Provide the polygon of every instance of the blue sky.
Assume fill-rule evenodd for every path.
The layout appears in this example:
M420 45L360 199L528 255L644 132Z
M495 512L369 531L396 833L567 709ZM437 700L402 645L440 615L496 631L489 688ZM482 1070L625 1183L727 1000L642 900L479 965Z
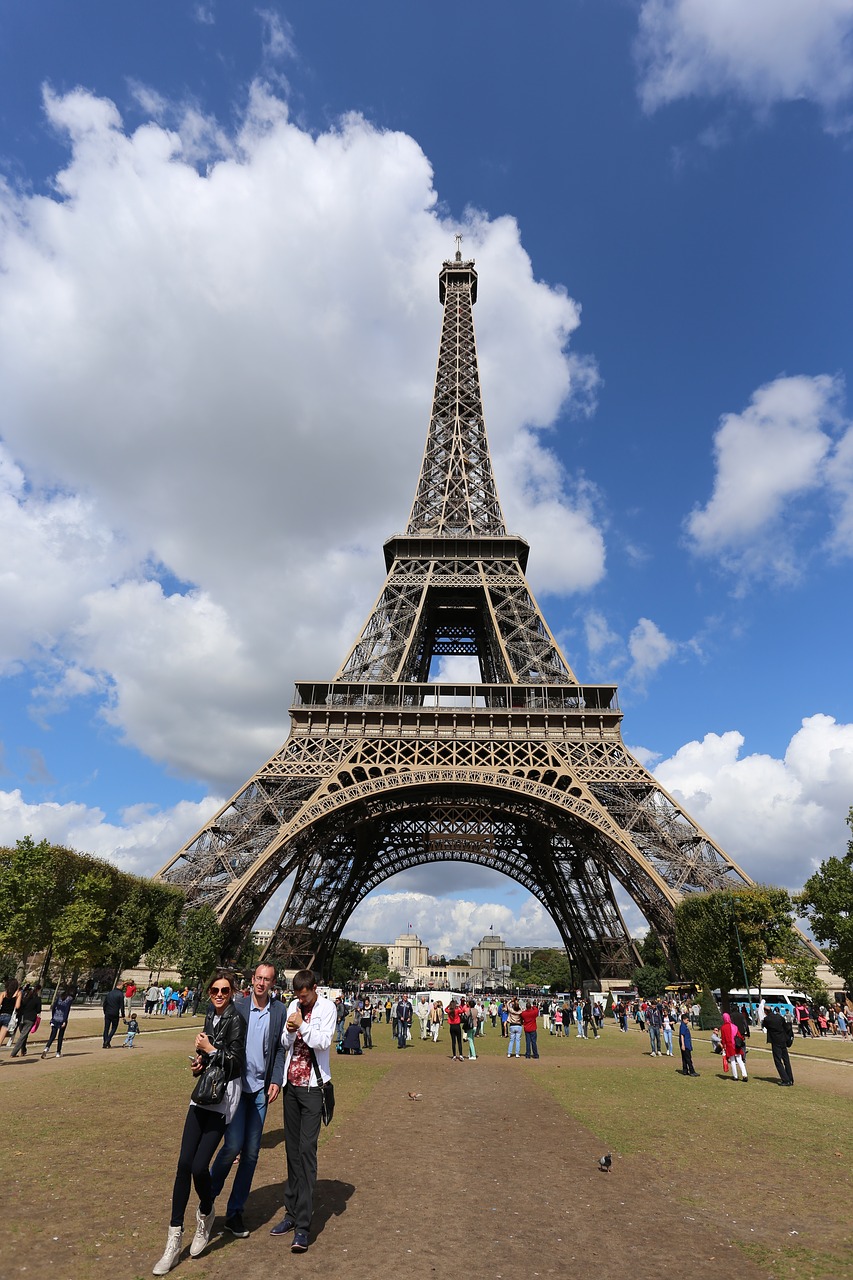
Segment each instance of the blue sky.
M57 2L0 11L0 842L41 835L153 872L284 740L293 679L331 676L355 635L383 579L382 539L404 526L418 474L439 335L436 273L460 229L481 273L477 323L485 408L501 497L511 526L531 541L530 580L580 679L619 680L625 741L752 876L797 888L817 861L843 848L853 788L853 691L850 676L853 437L849 394L853 129L853 0L571 0L537 5L535 22L513 5L150 3L143 12L101 2L75 7ZM389 939L411 922L436 950L465 949L491 927L517 943L556 941L549 916L516 885L466 867L410 872L373 893L344 932Z

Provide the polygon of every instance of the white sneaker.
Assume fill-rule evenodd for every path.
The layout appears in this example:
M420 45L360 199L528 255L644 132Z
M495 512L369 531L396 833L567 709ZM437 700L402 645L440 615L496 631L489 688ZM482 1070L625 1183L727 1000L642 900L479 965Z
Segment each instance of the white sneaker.
M197 1224L195 1234L190 1246L190 1257L197 1257L202 1254L209 1241L215 1218L215 1205L207 1215L202 1215L199 1207L196 1212L196 1220Z
M152 1274L156 1276L166 1275L178 1262L182 1247L183 1228L170 1226L168 1230L166 1248L161 1258L154 1266Z

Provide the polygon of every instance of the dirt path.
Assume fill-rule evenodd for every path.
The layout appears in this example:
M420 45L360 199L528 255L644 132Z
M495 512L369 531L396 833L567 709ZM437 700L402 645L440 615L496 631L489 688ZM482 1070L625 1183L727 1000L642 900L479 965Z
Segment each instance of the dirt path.
M303 1276L326 1276L333 1270L358 1280L411 1275L480 1277L567 1276L579 1271L606 1280L657 1280L678 1247L688 1249L690 1277L719 1277L724 1266L733 1268L740 1280L761 1280L767 1275L731 1246L717 1228L673 1207L670 1186L657 1186L640 1160L617 1160L609 1176L597 1170L602 1145L533 1082L536 1063L487 1058L464 1064L401 1056L373 1092L361 1115L344 1123L322 1147L312 1247L303 1258L291 1259L287 1242L269 1238L266 1220L275 1221L280 1200L279 1187L269 1185L253 1200L252 1217L265 1223L246 1243L222 1238L211 1247L206 1275L221 1277L237 1268L249 1280L296 1261ZM409 1091L423 1093L422 1101L410 1101Z

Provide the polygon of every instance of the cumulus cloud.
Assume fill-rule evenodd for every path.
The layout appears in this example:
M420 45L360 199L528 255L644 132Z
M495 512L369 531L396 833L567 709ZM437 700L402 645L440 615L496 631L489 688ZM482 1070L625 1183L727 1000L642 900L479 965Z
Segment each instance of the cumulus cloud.
M717 96L731 94L761 110L778 102L806 99L821 107L831 128L849 127L853 82L853 0L704 0L642 0L636 51L640 72L640 98L647 112L686 96Z
M641 618L629 636L628 647L633 662L629 672L629 679L642 686L650 676L656 673L659 668L676 654L678 647L654 622L646 618Z
M756 573L790 581L798 576L804 553L798 534L803 523L828 520L832 530L825 536L838 553L853 552L853 431L843 420L840 409L844 388L841 378L823 375L781 377L757 389L743 413L724 415L714 438L715 474L712 497L704 507L694 509L685 524L693 547L701 554L718 556L723 565L745 577Z
M223 802L213 795L199 802L182 801L166 811L143 805L130 806L120 813L120 822L109 822L101 809L78 803L28 803L18 789L11 791L0 791L0 846L13 846L24 832L39 840L44 839L104 858L133 874L153 875Z
M654 769L655 776L686 808L689 813L754 880L780 884L796 891L821 860L845 851L847 838L846 818L853 789L853 724L838 724L830 715L818 714L804 719L781 760L765 754L741 755L746 740L738 731L706 735L701 742L691 741Z
M680 642L669 638L654 621L641 616L626 639L611 627L605 615L599 610L593 608L583 613L583 626L592 677L602 679L619 679L621 683L642 692L650 679L668 662L685 650L695 648L695 641Z
M528 946L562 946L555 924L538 900L523 892L513 904L486 903L460 896L450 899L436 894L398 890L371 894L356 910L345 928L345 935L363 941L389 942L406 930L409 923L433 953L453 956L469 950L490 932L491 926L506 942Z
M440 320L435 277L460 224L482 278L476 318L487 414L498 482L511 521L544 549L530 560L536 588L560 593L586 589L604 572L604 544L592 489L571 485L543 436L567 406L588 409L596 372L567 349L580 309L564 290L535 281L514 220L469 210L455 222L439 214L429 161L412 137L376 129L355 115L314 137L290 120L285 102L256 84L238 129L229 133L195 107L175 106L137 87L136 102L149 119L130 132L112 103L82 90L44 96L48 121L68 145L68 161L47 196L0 188L0 437L0 533L0 660L5 670L40 661L34 683L48 712L83 690L99 692L103 715L122 738L165 765L223 788L240 782L284 739L293 677L333 675L369 608L382 577L381 542L404 523L415 484L428 420Z

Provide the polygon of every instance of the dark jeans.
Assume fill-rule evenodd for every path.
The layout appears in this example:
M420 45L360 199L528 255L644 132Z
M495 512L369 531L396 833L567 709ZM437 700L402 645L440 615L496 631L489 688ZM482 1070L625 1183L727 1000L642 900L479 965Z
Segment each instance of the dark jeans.
M173 1189L170 1226L183 1226L184 1215L189 1198L191 1182L195 1185L202 1213L209 1213L214 1202L211 1188L210 1165L214 1153L225 1131L225 1115L203 1108L190 1105L186 1119Z
M50 1049L55 1039L57 1042L57 1053L61 1053L67 1023L59 1025L51 1023L49 1037L44 1050L45 1054Z
M361 1020L361 1025L364 1035L364 1041L365 1047L372 1048L372 1033L371 1035L372 1024L370 1020Z
M525 1031L525 1058L539 1058L537 1043L538 1031Z
M317 1146L321 1124L322 1089L288 1085L284 1094L285 1145L287 1164L287 1179L284 1192L285 1213L293 1219L297 1230L309 1231L313 1210L313 1199L317 1173Z
M682 1063L682 1067L684 1075L692 1075L696 1074L692 1058L692 1051L681 1049Z
M398 1048L406 1048L407 1038L408 1026L405 1022L401 1021L398 1024Z
M793 1083L793 1075L787 1047L783 1046L772 1045L772 1056L782 1084Z
M105 1047L109 1045L118 1027L120 1019L120 1014L110 1015L105 1013L104 1019L103 1043Z
M462 1034L460 1024L449 1024L452 1054L451 1056L462 1056Z

